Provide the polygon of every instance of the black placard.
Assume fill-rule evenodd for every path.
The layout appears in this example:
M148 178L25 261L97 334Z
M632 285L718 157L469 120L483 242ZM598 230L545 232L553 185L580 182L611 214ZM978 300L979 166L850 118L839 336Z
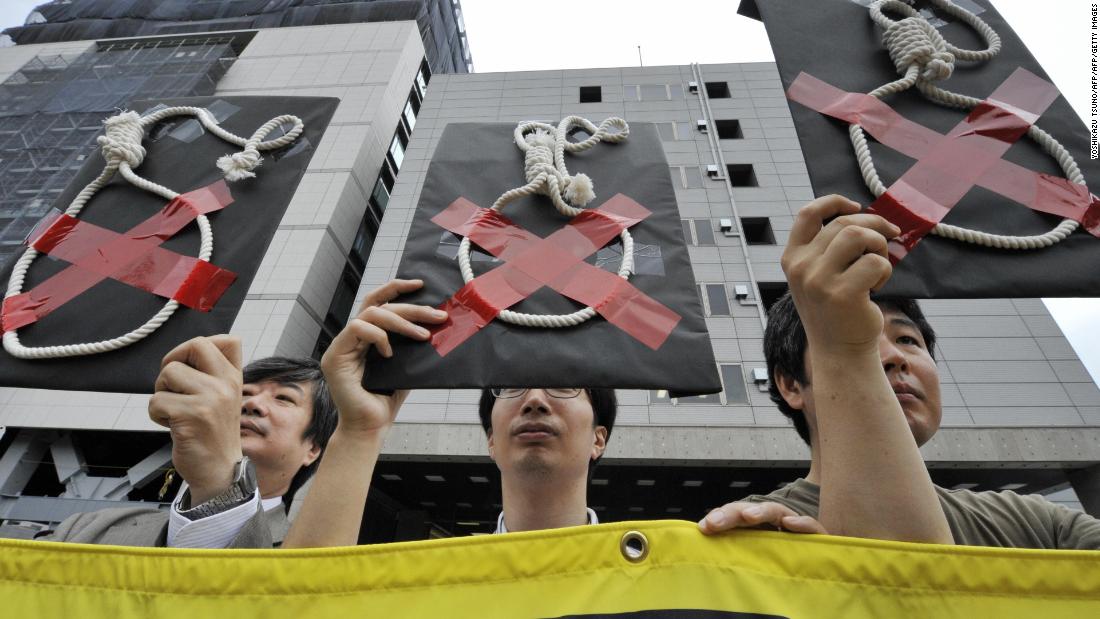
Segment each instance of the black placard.
M162 356L180 343L197 336L228 333L282 216L340 100L316 97L195 97L133 103L132 109L142 112L159 105L209 107L221 110L222 126L234 134L247 137L270 119L287 113L303 119L304 133L283 152L266 154L254 178L228 184L235 202L209 216L214 235L213 265L235 272L238 277L208 314L182 307L149 337L119 350L90 356L42 360L20 360L0 351L0 386L142 393L152 392ZM117 337L141 326L164 306L165 299L109 279L103 281L39 321L18 330L23 346L34 347L92 342ZM215 162L221 156L242 149L198 129L198 124L181 117L164 121L172 126L150 128L143 143L148 152L136 173L180 193L206 186L223 177ZM118 176L96 194L79 215L79 219L122 233L153 215L165 205L165 199L135 187ZM91 155L77 176L54 205L63 211L77 193L103 170L104 161L98 152ZM186 256L197 256L200 236L197 224L192 223L164 243L162 247ZM41 255L29 268L23 292L70 265ZM6 287L16 256L0 275Z
M602 143L565 161L571 173L584 172L593 179L597 197L588 207L596 207L616 193L628 195L653 213L631 229L636 251L642 247L650 262L645 273L636 273L629 281L640 290L679 314L682 318L660 348L653 350L599 316L572 328L552 329L513 326L497 319L442 358L431 345L394 336L394 358L386 360L374 355L363 384L370 388L463 388L497 386L602 387L645 389L669 389L686 394L717 393L721 388L709 338L702 315L699 294L684 242L668 166L654 125L632 122L629 139L619 144ZM423 278L426 287L401 301L438 306L464 285L453 250L453 242L431 218L461 196L486 209L505 191L523 184L523 154L513 142L514 125L499 123L456 123L447 125L430 163L398 271L398 278ZM520 199L506 206L502 213L530 232L544 238L570 221L558 213L545 195ZM510 309L534 314L560 314L574 312L582 306L545 287ZM473 259L475 276L499 266L500 262ZM602 269L617 270L618 260L601 261ZM663 270L654 268L653 260L663 260ZM586 262L596 265L598 258L594 253ZM621 246L616 239L607 246Z

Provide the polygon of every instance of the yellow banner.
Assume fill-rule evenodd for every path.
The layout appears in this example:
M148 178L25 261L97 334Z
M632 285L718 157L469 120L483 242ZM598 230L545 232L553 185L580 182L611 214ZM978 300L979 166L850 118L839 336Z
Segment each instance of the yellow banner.
M0 616L22 619L53 617L72 619L150 617L193 619L261 617L425 617L456 618L591 617L719 619L758 617L877 619L899 617L948 617L1014 619L1100 617L1100 551L1046 551L930 546L758 531L740 531L714 538L701 536L694 524L674 520L608 524L549 531L347 548L304 550L206 551L138 548L0 540Z

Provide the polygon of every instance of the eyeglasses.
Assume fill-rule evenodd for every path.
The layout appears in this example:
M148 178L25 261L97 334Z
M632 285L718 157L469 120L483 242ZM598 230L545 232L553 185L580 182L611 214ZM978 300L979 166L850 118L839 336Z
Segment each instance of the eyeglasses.
M492 388L490 391L494 397L501 399L508 399L520 397L527 393L530 388ZM580 388L546 388L542 390L551 397L563 399L575 398L584 390Z

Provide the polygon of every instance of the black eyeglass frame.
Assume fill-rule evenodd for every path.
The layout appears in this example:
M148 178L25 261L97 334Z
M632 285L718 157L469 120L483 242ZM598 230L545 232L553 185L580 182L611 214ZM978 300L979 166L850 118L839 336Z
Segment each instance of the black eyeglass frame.
M586 390L582 388L543 388L544 392L551 397L559 399L570 399L579 396L581 392ZM512 399L524 396L530 388L491 388L490 391L495 398L500 399ZM505 395L506 392L514 389L517 393L510 395ZM554 392L563 392L567 393L572 392L571 395L559 395Z

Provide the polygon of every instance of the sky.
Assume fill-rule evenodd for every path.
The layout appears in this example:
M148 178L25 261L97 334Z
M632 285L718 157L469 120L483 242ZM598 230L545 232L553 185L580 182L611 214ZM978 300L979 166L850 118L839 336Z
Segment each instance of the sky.
M460 0L476 72L636 66L641 62L648 66L696 63L765 62L774 60L762 23L736 15L738 0L675 0L675 10L660 10L667 3L632 0ZM1061 0L1038 3L1033 0L991 0L999 12L1006 18L1083 120L1089 119L1090 79L1090 1ZM1092 324L1100 314L1100 299L1043 299L1092 376L1100 383L1100 330ZM0 0L0 28L21 24L39 1Z

